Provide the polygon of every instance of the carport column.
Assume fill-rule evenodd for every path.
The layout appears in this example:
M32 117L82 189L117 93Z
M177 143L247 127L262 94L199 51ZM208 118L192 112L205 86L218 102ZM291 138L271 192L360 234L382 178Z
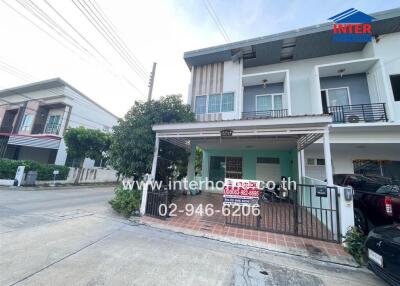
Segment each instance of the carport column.
M147 198L148 189L150 181L154 181L155 179L157 163L158 158L159 142L159 138L157 134L156 134L154 150L153 160L151 174L150 176L145 176L145 183L143 186L142 197L140 209L140 215L144 215L146 210Z
M324 153L325 163L325 170L327 182L328 187L333 185L333 178L332 163L331 154L330 143L330 139L329 130L327 130L324 132L323 139Z
M305 175L306 177L305 168L305 162L304 149L300 150L301 166L301 172L302 176L301 181L303 183L305 183L304 180Z
M301 183L302 181L302 177L303 177L302 173L301 162L301 155L300 151L297 151L297 159L298 167L297 165L298 171L298 183Z
M191 143L190 148L190 154L188 160L187 174L187 178L189 182L194 180L195 178L195 166L196 148L196 144Z

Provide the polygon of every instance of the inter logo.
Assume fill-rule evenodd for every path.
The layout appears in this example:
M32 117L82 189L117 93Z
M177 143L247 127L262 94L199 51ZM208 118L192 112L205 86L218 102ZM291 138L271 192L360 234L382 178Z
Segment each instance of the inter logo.
M351 8L328 19L334 21L332 40L336 42L367 42L371 41L372 37L371 23L374 18L364 13L353 8Z

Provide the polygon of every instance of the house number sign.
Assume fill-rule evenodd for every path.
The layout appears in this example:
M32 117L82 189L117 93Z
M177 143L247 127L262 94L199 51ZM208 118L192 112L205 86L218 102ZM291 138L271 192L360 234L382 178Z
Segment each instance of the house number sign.
M233 130L225 129L226 130L222 130L220 131L221 137L231 137L233 134Z

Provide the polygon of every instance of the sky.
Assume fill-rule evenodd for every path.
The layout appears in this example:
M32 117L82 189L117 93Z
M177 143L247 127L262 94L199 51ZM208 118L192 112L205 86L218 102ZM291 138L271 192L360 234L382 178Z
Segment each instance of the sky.
M133 104L135 100L147 100L148 82L126 63L85 17L75 4L77 0L0 0L0 68L8 65L19 70L17 77L0 69L0 89L7 88L45 79L60 77L79 90L118 116L123 116ZM89 3L96 2L112 24L115 31L148 74L154 61L157 65L153 94L155 99L168 94L182 94L186 103L190 72L183 59L183 52L227 43L206 8L204 0L84 0ZM328 18L351 7L368 13L400 7L400 0L318 1L293 0L289 1L251 0L209 0L226 32L231 42L262 36L326 22ZM74 40L66 41L60 34L39 20L28 9L29 1L33 2L50 17L50 21L69 34ZM53 6L74 28L68 25L47 3Z

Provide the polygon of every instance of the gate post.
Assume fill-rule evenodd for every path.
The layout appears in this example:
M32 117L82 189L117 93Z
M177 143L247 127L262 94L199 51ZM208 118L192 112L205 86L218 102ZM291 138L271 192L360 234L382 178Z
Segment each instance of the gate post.
M325 173L327 181L327 185L330 186L334 185L333 184L333 176L332 163L331 156L330 141L329 130L327 130L324 132L323 139L324 154L325 164Z
M294 189L293 204L293 212L294 232L297 236L298 234L298 226L299 222L298 213L298 189L299 185L297 184L296 183L296 188Z
M145 181L143 186L141 203L140 210L140 214L143 215L145 214L147 201L147 196L149 184L152 180L155 181L156 170L158 157L159 143L159 138L157 134L156 134L154 150L153 160L152 164L152 168L150 176L146 175L144 181Z

